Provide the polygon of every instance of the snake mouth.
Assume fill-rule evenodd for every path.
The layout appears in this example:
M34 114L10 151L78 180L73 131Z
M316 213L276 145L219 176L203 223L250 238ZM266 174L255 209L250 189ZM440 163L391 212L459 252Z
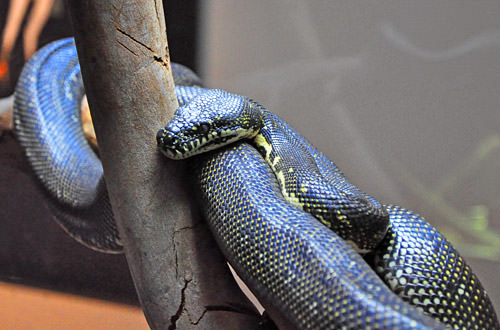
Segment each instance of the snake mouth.
M168 144L164 143L161 147L163 154L169 158L177 160L184 159L200 154L223 147L224 146L240 139L239 134L231 134L223 136L209 134L209 135L183 142L172 140Z

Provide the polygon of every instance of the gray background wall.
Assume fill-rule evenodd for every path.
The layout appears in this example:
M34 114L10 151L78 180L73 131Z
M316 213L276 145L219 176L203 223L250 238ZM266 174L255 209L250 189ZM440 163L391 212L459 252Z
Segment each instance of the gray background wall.
M459 1L352 1L260 0L256 1L212 0L204 3L203 11L201 72L209 86L222 88L254 98L284 118L331 158L353 182L382 201L399 204L419 212L449 238L478 273L496 306L500 310L500 192L500 3L496 1L469 2Z

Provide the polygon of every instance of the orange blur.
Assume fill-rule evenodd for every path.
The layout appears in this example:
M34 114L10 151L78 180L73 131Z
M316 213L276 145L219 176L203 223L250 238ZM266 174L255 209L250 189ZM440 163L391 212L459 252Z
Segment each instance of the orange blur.
M2 329L49 329L53 330L62 329L135 329L149 329L141 309L137 307L77 296L17 285L0 283L0 317Z

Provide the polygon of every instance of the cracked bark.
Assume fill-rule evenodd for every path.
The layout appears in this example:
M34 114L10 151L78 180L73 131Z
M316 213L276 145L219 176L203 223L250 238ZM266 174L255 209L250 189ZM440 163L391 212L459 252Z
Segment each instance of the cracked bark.
M177 106L171 75L162 1L86 0L82 1L68 0L82 72L96 132L108 190L132 276L149 325L155 329L188 329L196 326L205 329L256 329L259 321L252 313L252 308L238 289L206 226L200 219L190 191L186 185L189 180L181 162L168 161L158 153L155 140L156 131L168 122Z
M183 288L181 290L181 300L178 308L176 312L170 319L171 322L168 328L168 330L173 330L177 329L177 325L176 323L177 321L185 310L185 292L189 283L192 281L190 280L185 280L185 284ZM204 315L203 313L202 316Z

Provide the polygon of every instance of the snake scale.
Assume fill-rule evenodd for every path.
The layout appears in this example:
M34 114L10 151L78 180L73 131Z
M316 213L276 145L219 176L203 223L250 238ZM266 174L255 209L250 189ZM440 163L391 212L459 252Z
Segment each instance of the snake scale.
M500 329L496 314L485 291L470 268L446 239L417 214L400 207L381 204L349 183L334 164L279 118L251 99L222 91L204 89L195 75L183 66L173 65L177 96L181 105L174 120L166 129L184 135L197 129L202 139L185 148L190 150L213 133L212 143L232 142L233 136L212 132L204 123L192 124L193 113L204 113L221 115L227 109L245 112L238 127L248 122L247 112L258 113L264 126L245 141L239 141L195 157L191 162L206 219L221 249L232 266L257 296L278 324L286 324L301 329L332 329L343 328L360 329L431 329L449 326L462 329ZM87 143L80 125L79 104L84 91L73 39L64 39L45 46L28 61L19 79L15 94L15 132L41 184L47 192L49 205L61 226L74 238L93 249L110 252L120 252L121 246L107 195L100 162ZM293 184L303 192L294 196L283 187L292 160L282 160L290 153L299 159L298 167L315 168L312 176L324 181L317 192L306 171ZM349 235L353 223L370 225L377 221L387 225L380 230L375 226L360 234ZM165 154L167 145L176 145L163 129L157 137ZM303 211L320 199L319 207L329 209L315 216ZM363 258L352 246L363 252L373 250ZM348 242L332 231L329 226L348 238ZM366 217L357 216L356 210L361 210ZM345 223L337 228L336 221ZM366 243L371 239L377 243Z

